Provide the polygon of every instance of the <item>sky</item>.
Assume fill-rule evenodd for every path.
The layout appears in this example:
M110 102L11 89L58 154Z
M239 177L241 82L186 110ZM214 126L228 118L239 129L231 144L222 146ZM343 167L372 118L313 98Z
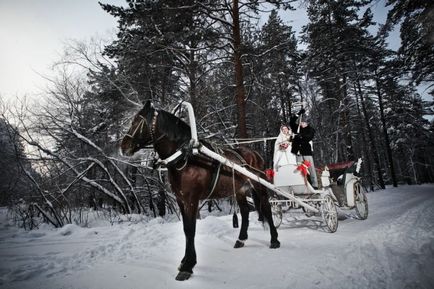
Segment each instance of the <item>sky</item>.
M72 40L85 40L96 35L104 35L111 32L114 36L116 25L116 19L101 9L97 0L0 0L0 97L7 99L13 99L17 97L21 97L25 94L36 94L45 88L47 81L40 75L50 75L52 64L59 59L63 49L65 41ZM125 0L100 0L104 3L123 4Z
M0 0L0 97L10 100L23 97L25 95L35 97L46 88L48 82L43 76L52 76L53 72L51 67L55 61L59 60L67 40L89 40L92 36L114 37L117 25L116 19L104 11L99 5L97 0ZM293 12L285 12L281 14L282 19L288 24L293 26L295 31L300 31L301 27L308 22L306 13L296 5L297 11ZM383 7L384 0L379 0L370 5L376 20L383 23L388 11ZM119 5L124 5L126 0L101 0L101 2ZM399 42L398 37L394 37L394 45L395 49Z

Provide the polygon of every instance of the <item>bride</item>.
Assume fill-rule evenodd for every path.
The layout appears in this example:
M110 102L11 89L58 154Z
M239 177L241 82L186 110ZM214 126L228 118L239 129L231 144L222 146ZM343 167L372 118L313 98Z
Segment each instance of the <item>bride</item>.
M281 167L285 165L292 164L296 164L296 156L291 153L291 148L292 132L288 126L282 125L280 129L280 132L276 140L274 148L274 155L273 160L274 166L275 172Z

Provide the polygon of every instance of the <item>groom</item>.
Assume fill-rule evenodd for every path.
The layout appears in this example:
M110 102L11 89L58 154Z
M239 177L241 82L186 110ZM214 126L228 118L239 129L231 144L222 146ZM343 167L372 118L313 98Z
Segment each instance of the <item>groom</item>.
M315 129L309 125L307 117L302 115L306 112L303 108L298 114L298 116L295 115L291 116L290 123L291 128L296 134L293 140L292 144L292 148L291 152L296 155L298 164L305 160L310 161L311 165L309 169L310 180L312 185L315 189L318 189L318 182L316 172L312 155L312 147L310 142L314 139ZM297 121L298 123L299 126L297 126Z

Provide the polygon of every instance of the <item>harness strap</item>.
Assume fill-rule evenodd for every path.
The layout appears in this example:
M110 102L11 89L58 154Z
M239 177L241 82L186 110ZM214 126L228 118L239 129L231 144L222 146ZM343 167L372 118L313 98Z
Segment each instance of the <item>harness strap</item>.
M217 183L220 178L220 172L222 165L219 161L218 164L218 166L216 170L213 171L212 179L210 183L210 192L206 199L210 199L209 198L212 194L213 193ZM216 163L214 160L212 164L214 164Z
M167 158L165 159L158 159L155 164L157 166L162 166L160 165L168 166L179 161L181 157L185 157L187 160L190 155L193 148L193 144L191 140L190 142L187 142L180 146L176 152ZM157 142L161 137L154 141Z
M165 159L158 159L155 164L159 166L161 166L162 165L167 166L176 161L181 157L182 157L183 153L180 149L173 154L167 158Z
M237 152L236 151L231 149L229 149L225 150L231 153L240 161L240 165L243 166L247 165L247 163L245 159Z

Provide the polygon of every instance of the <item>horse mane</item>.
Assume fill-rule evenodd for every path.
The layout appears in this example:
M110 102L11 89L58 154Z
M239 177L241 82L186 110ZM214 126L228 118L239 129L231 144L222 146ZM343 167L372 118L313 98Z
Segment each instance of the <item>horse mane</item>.
M175 115L166 111L162 110L158 110L158 116L157 127L160 132L166 135L170 139L168 140L176 142L179 144L181 144L191 140L191 130L189 125L181 119ZM142 109L140 113L147 118L146 120L150 125L153 117L156 110L149 100ZM207 147L213 151L217 150L212 144L202 139L199 139L199 142Z
M167 135L170 140L178 143L182 143L187 141L191 139L191 131L190 126L181 119L174 115L166 111L160 110L157 124L157 128L163 133Z

